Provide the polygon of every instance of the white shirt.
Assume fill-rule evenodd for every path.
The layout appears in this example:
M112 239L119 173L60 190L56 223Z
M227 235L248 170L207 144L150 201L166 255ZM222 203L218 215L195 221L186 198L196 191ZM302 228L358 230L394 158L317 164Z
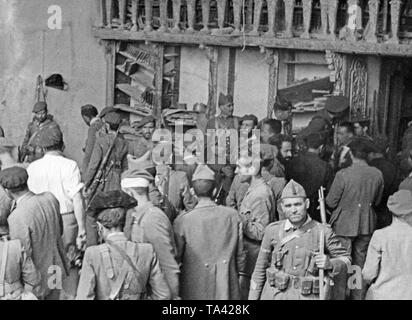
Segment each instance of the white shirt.
M29 188L33 193L37 194L45 192L51 192L57 199L59 201L61 214L69 213L74 211L73 198L83 187L84 185L81 181L81 177L79 168L76 162L66 158L59 152L49 152L44 155L44 157L31 163L27 169L29 178L27 183Z

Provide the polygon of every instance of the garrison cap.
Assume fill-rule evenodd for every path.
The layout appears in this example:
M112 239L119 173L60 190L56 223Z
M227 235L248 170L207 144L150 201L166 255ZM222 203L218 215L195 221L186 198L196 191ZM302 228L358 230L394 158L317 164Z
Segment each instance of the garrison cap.
M38 136L39 140L38 145L41 148L47 148L55 146L63 142L63 135L59 127L55 126L57 127L52 127L39 131Z
M136 128L141 128L148 123L152 122L155 123L155 119L154 117L150 115L151 116L147 116L141 119L140 122L139 122L135 125L133 126Z
M215 175L214 171L210 169L207 165L199 164L194 172L192 177L192 181L201 180L215 180Z
M90 204L90 210L88 213L90 216L95 217L102 211L107 209L118 208L123 208L127 210L136 206L137 206L137 201L122 190L113 190L115 191L102 192L98 192L92 200Z
M40 101L36 103L33 108L32 112L34 113L42 111L47 110L47 103L43 101Z
M412 213L412 192L409 190L399 190L391 196L388 199L387 205L389 210L395 215L398 216L404 216L408 215Z
M149 186L150 182L154 181L154 177L148 172L144 170L131 169L124 172L121 177L121 187L124 188L128 188L141 187L146 188Z
M228 94L230 95L225 95L222 93L220 93L218 101L218 105L220 106L229 104L233 104L233 99L232 95Z
M281 197L281 199L292 198L305 198L307 197L306 193L304 189L300 184L296 182L293 179L289 181L289 182L285 187L283 190Z
M345 96L331 96L326 100L325 104L325 108L328 112L335 113L340 113L344 111L349 108L349 99Z
M119 113L115 112L110 112L104 116L104 119L106 123L113 125L120 125L121 121L121 117Z
M16 145L8 139L4 137L0 137L0 148L2 147L7 148L11 148L16 147Z
M18 167L14 167L8 168L0 171L0 183L4 189L14 189L18 188L27 184L28 177L28 173L27 172L24 168Z
M101 117L99 118L103 118L108 114L114 112L115 112L118 110L113 107L105 107L101 112L99 116Z

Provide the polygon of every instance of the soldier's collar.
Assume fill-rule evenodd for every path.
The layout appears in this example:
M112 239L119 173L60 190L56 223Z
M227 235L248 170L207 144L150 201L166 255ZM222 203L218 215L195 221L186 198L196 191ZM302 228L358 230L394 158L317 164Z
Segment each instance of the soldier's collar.
M289 220L288 218L285 223L284 229L285 231L289 231L291 229L295 228L295 227ZM311 218L308 214L307 219L305 222L300 228L302 228L313 220Z

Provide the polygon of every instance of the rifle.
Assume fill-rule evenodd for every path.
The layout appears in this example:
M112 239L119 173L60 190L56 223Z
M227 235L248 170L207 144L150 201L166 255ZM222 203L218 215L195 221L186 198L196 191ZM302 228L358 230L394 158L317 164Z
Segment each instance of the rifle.
M221 199L220 199L222 195L223 187L223 181L222 181L219 188L215 194L213 198L215 199L213 199L216 204L220 204L219 203Z
M319 269L319 299L321 300L325 300L328 289L330 282L327 276L325 276L324 269ZM325 205L324 190L325 190L322 186L318 191L320 207L321 221L323 225L326 225L326 210ZM325 236L323 228L322 228L320 232L319 252L324 255L324 238ZM325 284L326 281L326 286Z
M105 170L107 163L114 147L116 141L119 134L119 130L117 130L114 138L102 161L90 187L88 188L86 193L87 193L89 200L86 209L87 212L90 207L90 205L92 201L97 193L97 190L100 185L104 180Z

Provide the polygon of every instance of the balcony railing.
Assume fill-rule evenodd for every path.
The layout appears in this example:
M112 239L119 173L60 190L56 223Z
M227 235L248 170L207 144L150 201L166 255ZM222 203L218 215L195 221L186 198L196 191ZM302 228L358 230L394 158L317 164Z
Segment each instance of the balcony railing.
M289 39L290 38L361 41L372 43L408 43L412 36L412 0L200 0L100 0L101 15L99 28L122 30L132 32L185 34L197 36L203 35L216 36L239 36Z

